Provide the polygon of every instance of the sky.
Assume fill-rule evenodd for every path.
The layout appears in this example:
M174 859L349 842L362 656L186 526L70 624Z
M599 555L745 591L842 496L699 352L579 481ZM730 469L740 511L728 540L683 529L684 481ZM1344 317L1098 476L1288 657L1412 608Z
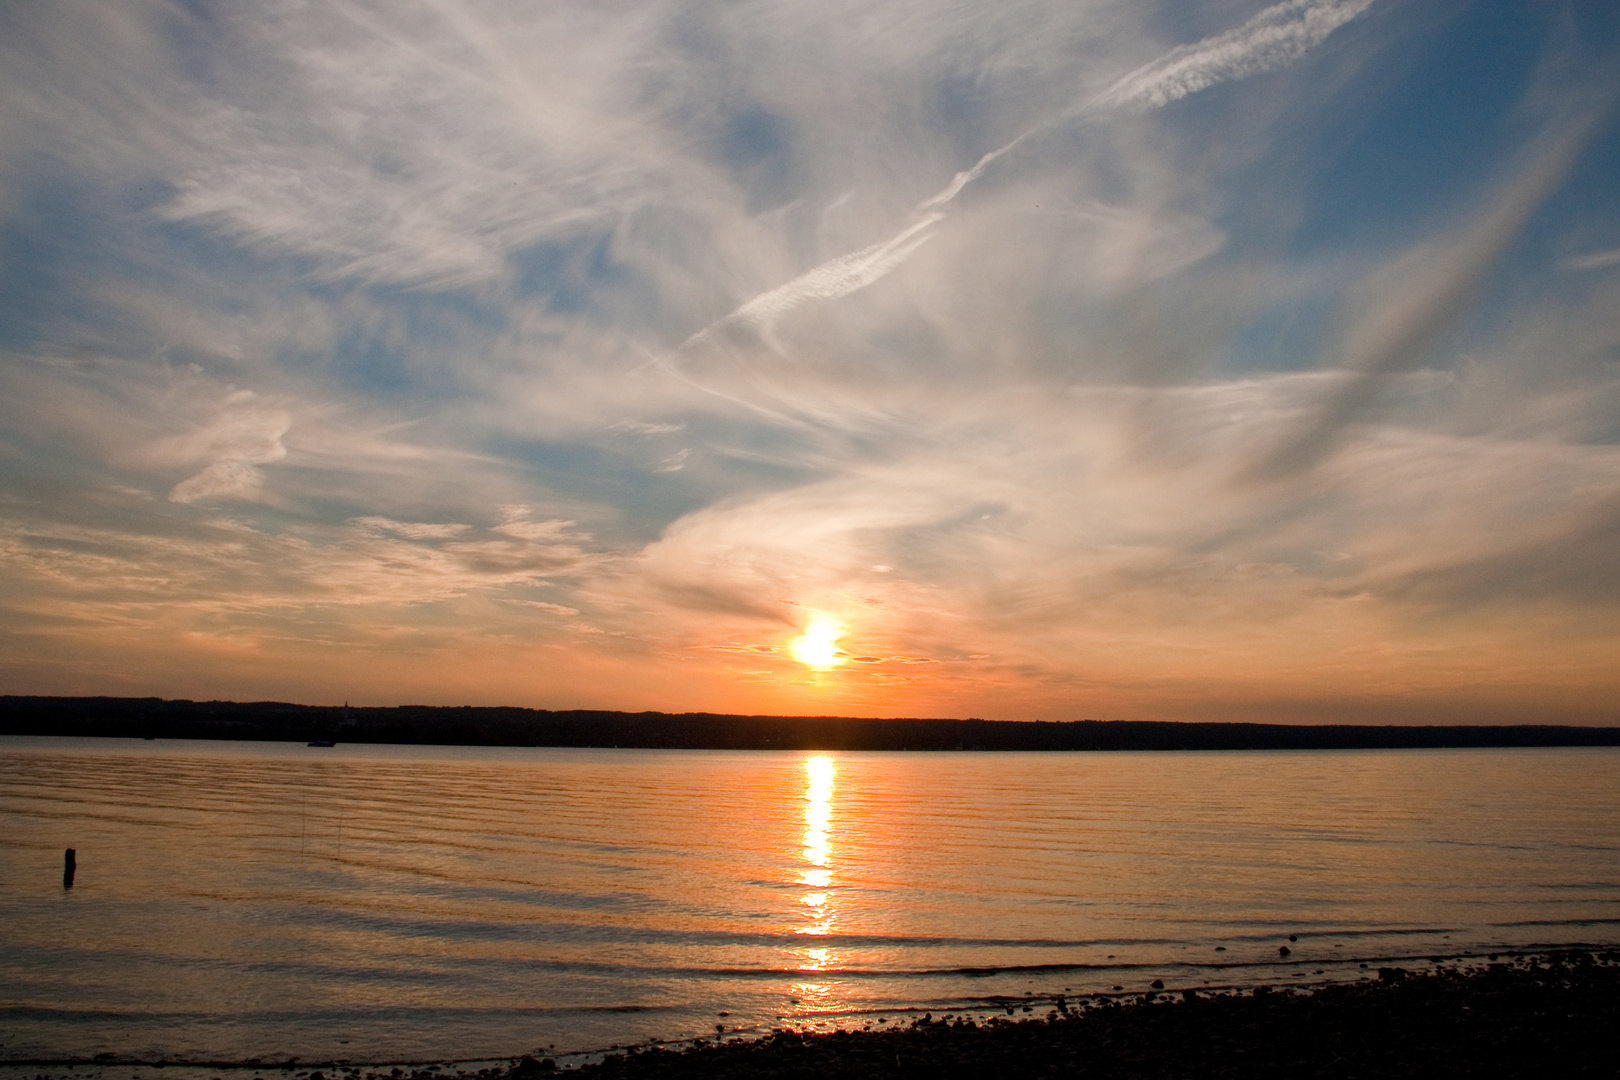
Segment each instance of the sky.
M1609 0L761 0L122 0L0 4L0 692L871 716L1393 723L1620 723L1620 7Z

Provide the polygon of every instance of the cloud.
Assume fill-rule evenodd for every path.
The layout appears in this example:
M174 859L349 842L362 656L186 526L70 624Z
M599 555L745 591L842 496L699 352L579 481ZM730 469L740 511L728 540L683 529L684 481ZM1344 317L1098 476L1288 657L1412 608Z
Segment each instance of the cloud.
M210 693L291 697L365 681L375 695L630 707L1012 715L1270 716L1472 695L1505 718L1549 685L1572 700L1613 700L1614 585L1604 554L1615 529L1620 284L1609 273L1613 199L1588 171L1615 133L1580 112L1599 75L1559 49L1554 17L1533 4L1512 9L1546 34L1484 34L1485 9L1357 2L1040 0L618 5L460 0L134 3L18 8L0 39L0 211L21 255L0 308L0 629L18 685L115 684L163 694L213 671ZM849 665L816 676L785 649L813 609L847 624ZM1268 71L1265 86L1166 105Z
M1596 504L1580 508L1558 507L1540 527L1494 538L1485 550L1436 553L1427 564L1393 576L1385 586L1390 592L1452 607L1511 606L1526 600L1544 604L1550 597L1584 606L1609 605L1620 599L1620 571L1612 554L1620 531L1620 491L1613 482L1595 492Z
M168 494L171 501L185 503L224 497L250 497L259 491L264 475L255 466L283 460L288 455L282 439L291 426L290 416L283 410L258 406L251 391L237 391L228 397L219 417L203 429L183 438L169 440L155 452L157 457L184 462L201 458L211 459L201 471L175 485Z
M1606 251L1594 252L1579 256L1573 256L1565 260L1565 265L1571 269L1582 271L1592 271L1606 269L1620 264L1620 249Z
M1363 13L1374 0L1290 0L1267 9L1236 30L1178 48L1129 75L1081 108L1041 122L981 157L971 168L958 172L942 191L916 205L909 220L891 238L826 261L788 282L751 299L688 339L682 346L683 353L705 348L742 330L754 334L776 353L786 352L773 330L784 315L808 303L841 299L871 285L901 265L934 236L934 227L945 220L946 208L971 184L980 179L994 162L1073 113L1138 105L1160 106L1216 84L1265 72L1298 60L1335 30Z
M503 523L494 527L494 532L528 541L553 541L568 536L577 523L573 521L551 520L537 522L528 520L530 507L503 507Z
M80 606L102 602L129 612L187 609L198 615L263 613L304 609L415 605L579 575L601 559L579 546L590 537L570 530L568 522L533 522L534 536L489 535L463 523L411 523L373 516L331 527L276 534L230 519L210 519L177 531L138 533L46 522L9 524L4 531L4 557L19 580L54 583Z
M1289 495L1224 490L1220 482L1254 446L1280 434L1333 377L1317 374L1276 376L1198 387L1093 391L1071 395L1060 411L985 402L985 416L1019 417L991 455L969 437L975 417L936 418L934 436L879 466L870 463L816 484L706 508L676 523L634 563L615 568L617 601L795 626L801 607L827 611L852 627L850 652L873 657L966 655L989 643L1000 660L1018 657L1053 676L1095 649L1148 666L1170 639L1202 654L1343 614L1350 636L1365 630L1349 611L1457 611L1495 603L1500 569L1545 559L1546 570L1522 577L1520 597L1583 607L1601 620L1607 592L1591 585L1614 576L1598 554L1613 528L1606 511L1590 516L1576 505L1620 497L1620 456L1613 447L1577 449L1527 444L1517 439L1443 436L1397 427L1374 427L1333 462L1321 485ZM1187 463L1168 470L1133 429L1142 417L1173 417Z
M353 519L352 524L380 535L390 534L409 540L446 539L466 534L472 527L462 523L418 523L400 522L377 516L367 516Z
M243 240L314 259L322 276L455 288L500 274L507 252L540 237L625 208L652 194L657 167L633 162L634 148L595 120L605 71L625 65L643 43L645 20L617 16L614 34L591 31L605 16L586 5L562 5L518 21L509 11L458 4L353 4L319 10L272 4L255 13L239 12L225 23L253 53L262 70L222 101L198 101L198 132L212 149L195 157L163 212L172 220L198 222Z
M772 332L776 322L784 315L810 302L833 300L847 296L881 279L933 236L928 230L944 218L943 214L934 212L926 214L887 240L825 262L785 284L754 298L720 320L689 338L681 348L687 351L700 348L740 328L751 331L778 353L786 351Z
M1351 304L1351 320L1343 339L1344 366L1349 375L1298 430L1264 456L1251 471L1254 477L1275 478L1312 467L1331 451L1346 426L1366 414L1386 376L1418 367L1474 300L1483 281L1533 213L1556 190L1577 160L1602 114L1592 110L1557 125L1525 150L1515 170L1468 220L1445 236L1414 247L1364 281Z
M610 430L627 432L645 437L663 434L670 434L684 430L686 425L679 422L671 423L667 422L661 423L630 420L626 419L610 425Z
M562 605L539 601L520 599L506 599L505 603L541 610L553 614L565 617L571 617L580 614L578 609Z
M660 462L655 471L662 473L676 472L683 469L690 454L690 449L682 449Z
M1375 0L1289 0L1267 8L1234 30L1179 47L1133 71L1086 104L1091 108L1159 107L1224 82L1250 77L1296 62L1336 30L1363 14Z

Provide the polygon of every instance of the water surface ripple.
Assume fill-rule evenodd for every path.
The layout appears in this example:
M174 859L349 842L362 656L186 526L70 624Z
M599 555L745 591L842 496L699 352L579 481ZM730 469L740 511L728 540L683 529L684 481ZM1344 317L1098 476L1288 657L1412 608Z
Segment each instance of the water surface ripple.
M1162 979L1173 986L1235 985L1258 979L1358 978L1362 964L1566 941L1620 942L1620 751L1609 749L1148 753L865 754L287 745L7 738L0 749L0 1060L97 1054L168 1060L490 1058L557 1046L567 1051L771 1025L896 1022L910 1009L1015 1008L1024 995L1081 994ZM78 850L76 887L61 889L62 849Z

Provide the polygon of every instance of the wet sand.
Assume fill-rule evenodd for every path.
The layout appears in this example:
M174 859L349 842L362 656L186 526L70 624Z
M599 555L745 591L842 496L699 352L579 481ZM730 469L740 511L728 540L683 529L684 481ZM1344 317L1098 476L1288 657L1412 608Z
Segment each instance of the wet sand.
M560 1073L623 1080L790 1080L1082 1077L1167 1080L1175 1078L1572 1077L1620 1075L1620 949L1573 947L1551 951L1446 961L1423 970L1383 967L1359 982L1219 991L1169 989L1097 999L1053 999L1044 1018L975 1020L954 1016L928 1016L889 1030L814 1033L784 1029L751 1040L728 1032L674 1048L655 1046L575 1059L393 1066L330 1064L79 1062L0 1063L1 1080L180 1080L179 1073L198 1080L542 1080Z

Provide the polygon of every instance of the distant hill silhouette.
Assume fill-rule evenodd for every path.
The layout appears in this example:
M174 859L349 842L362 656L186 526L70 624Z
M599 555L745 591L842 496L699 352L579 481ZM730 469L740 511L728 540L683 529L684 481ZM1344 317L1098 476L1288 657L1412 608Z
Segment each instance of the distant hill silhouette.
M340 742L444 745L876 751L1033 751L1342 749L1472 747L1620 746L1620 728L1557 726L1393 726L1143 722L1082 720L1069 722L756 716L691 713L534 710L525 708L404 706L379 708L312 706L273 702L203 702L149 698L0 696L0 734L285 741L320 739Z

